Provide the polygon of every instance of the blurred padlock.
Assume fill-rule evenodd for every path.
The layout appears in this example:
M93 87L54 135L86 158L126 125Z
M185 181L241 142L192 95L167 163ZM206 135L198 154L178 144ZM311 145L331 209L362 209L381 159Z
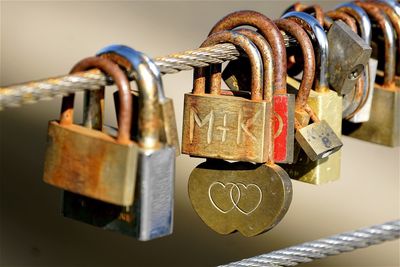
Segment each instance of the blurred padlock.
M378 24L383 34L385 46L384 52L385 58L383 83L378 74L375 84L375 88L372 103L372 110L370 120L359 125L355 125L352 129L348 129L348 135L359 139L383 145L392 146L398 146L400 143L400 94L400 90L395 83L395 75L396 57L395 32L389 19L381 9L373 5L365 3L357 2L357 5L361 6L368 14L372 20Z
M329 51L327 37L322 27L315 18L308 14L301 12L289 12L282 17L287 18L294 21L303 26L311 38L314 42L314 49L316 56L316 70L314 86L310 93L307 103L315 113L320 120L325 120L332 128L335 134L340 138L341 134L342 108L342 97L335 92L329 89L328 80L328 57ZM327 158L311 161L305 153L301 150L297 164L285 165L285 170L287 170L291 178L298 179L301 181L316 184L320 184L339 179L340 175L341 157L341 152L338 151Z
M274 132L275 137L274 142L274 161L281 163L287 162L288 163L293 161L293 148L294 144L293 140L294 104L294 95L287 94L286 85L286 50L283 38L279 30L270 19L260 13L253 11L238 11L227 15L218 22L216 24L209 34L224 30L231 30L241 26L250 26L255 27L258 31L268 42L272 50L274 65L273 75L274 91L274 119L275 123ZM241 57L240 59L229 63L224 71L223 76L226 83L230 89L237 90L248 91L252 82L250 72L249 63L247 58ZM269 50L264 51L270 54Z
M129 93L129 83L124 74L115 63L109 60L92 57L81 61L72 69L72 73L96 67L111 75L117 83L122 100L120 120L121 124L116 139L101 131L102 115L97 116L97 122L93 124L101 129L88 128L73 123L74 94L63 97L60 121L51 121L49 124L48 137L43 178L45 182L57 187L73 192L110 203L126 206L132 205L133 201L137 169L138 147L129 138L129 131L131 123L131 97ZM89 107L85 108L90 115L85 116L86 118L95 117ZM99 112L101 108L94 111Z
M221 84L221 65L211 65L210 93L206 93L205 83L207 67L195 68L194 75L194 84L193 93L185 95L182 146L182 152L192 156L263 163L268 161L273 150L268 141L272 132L271 126L272 114L272 103L262 99L263 71L260 53L254 44L246 37L235 32L223 31L209 36L201 46L203 47L225 42L229 42L244 50L251 62L252 77L251 99L240 97L222 95Z
M372 101L374 89L374 85L377 67L377 60L370 57L368 64L364 70L363 75L360 79L363 79L365 96L361 102L361 103L353 113L349 112L346 115L346 109L345 107L350 105L343 103L344 109L343 115L347 119L343 121L343 133L346 134L346 130L348 127L352 128L352 123L359 123L364 122L369 120L371 111ZM354 18L358 25L359 34L364 41L369 45L371 45L371 22L366 12L360 7L353 3L345 3L338 6L337 11L345 13ZM349 103L347 102L352 102L353 99L357 98L357 92L355 92L353 98L346 97L343 101Z
M164 90L162 85L158 85L158 94L160 106L160 112L163 126L160 132L160 141L174 147L178 157L180 153L180 148L177 129L176 122L175 113L172 99L166 97ZM126 70L128 74L133 75L132 66L128 61L123 58L125 56L125 50L129 50L131 48L119 45L113 45L115 46L110 46L105 50L100 51L99 56L112 59L116 62ZM133 101L133 108L134 114L138 114L139 107L138 105L139 101L138 99L139 97L137 92L132 91ZM139 132L138 125L134 119L131 132L133 137L136 139ZM114 92L114 98L117 108L119 105L119 101L118 94ZM156 70L152 72L158 73L160 71ZM157 82L162 80L157 78ZM134 79L136 77L129 77Z
M158 98L159 86L162 86L160 74L155 64L145 55L128 47L122 46L111 46L104 49L108 54L112 49L114 56L110 58L120 63L122 59L130 66L138 86L139 96L139 133L137 142L139 153L136 177L136 185L134 204L129 206L115 205L65 191L63 201L63 212L64 216L88 223L109 230L115 231L135 237L141 241L145 241L161 237L172 233L173 217L173 202L175 163L175 148L171 147L160 141L161 123Z

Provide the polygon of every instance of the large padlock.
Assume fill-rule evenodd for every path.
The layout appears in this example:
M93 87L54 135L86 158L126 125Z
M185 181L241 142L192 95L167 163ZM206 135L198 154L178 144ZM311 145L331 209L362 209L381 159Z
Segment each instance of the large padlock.
M228 234L238 231L245 236L253 236L267 231L279 223L289 208L292 196L292 188L290 178L284 170L273 162L273 154L271 153L267 164L256 164L244 162L236 162L232 163L222 160L214 160L210 159L196 167L190 176L188 187L189 195L193 208L202 220L212 229L221 234ZM273 85L272 80L273 61L267 41L260 34L248 29L241 29L231 33L237 32L246 36L255 43L262 54L263 68L264 66L263 93L264 101L272 102ZM273 149L273 135L270 134L268 148ZM270 131L272 131L272 121L270 121ZM224 91L226 95L232 91Z
M347 118L343 122L343 133L345 133L348 126L354 123L359 123L364 122L369 120L371 111L372 101L374 89L374 85L377 68L377 60L370 57L368 64L364 70L362 78L364 85L364 91L362 95L365 95L362 100L361 103L353 113L346 114L345 110L343 115ZM372 30L371 22L366 12L360 7L353 3L345 3L338 6L337 11L346 13L354 19L358 23L359 34L364 41L369 45L371 45L371 28ZM350 102L358 96L356 91L352 100L351 98L344 99L344 102ZM342 104L345 106L347 104Z
M294 104L294 95L287 94L286 81L286 50L283 38L279 30L273 22L268 18L260 13L253 11L238 11L227 15L215 24L210 34L225 30L230 30L242 26L251 26L256 28L259 32L267 41L271 47L274 61L274 72L273 76L274 90L273 104L274 110L274 137L274 161L280 163L293 161L293 148L294 144L293 140ZM239 60L229 63L223 74L226 83L230 89L237 90L248 91L252 82L251 77L248 59L241 57ZM234 63L234 67L229 65ZM243 83L243 87L239 88Z
M324 30L315 18L308 14L301 12L289 12L282 17L293 20L303 26L311 38L314 42L314 49L316 56L316 69L314 85L311 91L307 102L318 118L327 122L339 138L341 137L342 107L342 97L335 92L329 89L328 80L328 57L329 51L327 37ZM298 179L301 181L316 184L320 184L339 179L340 175L341 157L341 151L338 151L327 158L312 161L302 150L299 155L298 163L285 166L285 170L287 170L291 178Z
M275 23L279 29L284 31L294 37L300 45L303 56L304 67L302 79L296 98L295 113L296 120L295 123L296 132L295 136L298 143L312 161L326 157L340 149L342 143L330 127L329 124L324 121L321 122L318 118L307 106L307 102L314 79L315 69L315 59L313 46L309 37L302 27L295 22L287 19L275 20ZM308 126L309 118L313 119L314 123Z
M211 65L210 93L206 93L205 83L206 75L206 67L196 68L194 72L194 82L193 93L185 94L182 145L182 152L192 156L263 163L268 161L273 150L268 141L272 132L272 103L262 99L263 73L261 58L257 48L249 39L242 35L234 32L222 31L208 37L201 46L203 47L225 42L233 43L243 49L250 59L253 78L250 100L243 97L227 96L221 95L221 65Z
M372 20L376 22L380 28L383 34L385 46L384 53L385 53L384 76L382 77L378 74L375 84L375 88L372 103L372 108L370 120L361 124L354 125L352 129L348 129L348 135L359 139L383 145L392 146L398 146L400 143L400 117L399 113L400 103L400 90L395 83L395 76L396 56L395 33L389 18L385 14L385 13L376 6L366 3L357 2L357 5L361 6L368 14Z
M174 147L178 157L180 153L180 148L177 129L175 113L172 99L166 97L162 84L161 83L158 87L158 94L159 102L162 124L162 129L160 133L160 141ZM112 59L116 62L127 71L129 77L134 79L133 74L131 63L127 61L120 55L124 53L125 50L129 50L130 48L125 46L118 45L107 46L107 50L103 50L98 54L104 57ZM139 106L139 97L137 91L132 91L133 101L133 108L134 114L138 114ZM131 133L134 138L137 138L139 131L137 123L134 123L138 120L133 120L132 128ZM114 98L117 111L118 110L119 102L119 98L117 93L118 92L114 93ZM155 75L160 75L159 70L157 69L154 71ZM157 81L160 82L162 81L160 77L156 77Z
M162 130L158 99L159 86L162 86L161 78L156 66L147 56L128 47L122 46L110 46L101 51L111 51L122 58L110 57L119 63L123 57L130 66L138 86L139 98L139 127L140 131L137 140L139 153L137 166L135 198L133 205L125 206L111 204L91 198L65 191L63 198L63 212L64 216L88 223L101 228L118 232L135 237L141 241L145 241L171 234L173 225L173 200L175 165L175 148L167 145L160 140L160 134Z
M51 121L49 124L43 181L59 188L83 195L110 203L126 206L132 205L133 201L137 166L138 147L129 139L129 131L131 123L131 98L129 94L129 83L124 74L117 65L107 60L93 57L82 60L72 69L72 73L98 67L118 81L119 91L124 100L121 106L121 125L116 139L98 130L87 128L73 123L73 116L74 94L63 97L60 121Z

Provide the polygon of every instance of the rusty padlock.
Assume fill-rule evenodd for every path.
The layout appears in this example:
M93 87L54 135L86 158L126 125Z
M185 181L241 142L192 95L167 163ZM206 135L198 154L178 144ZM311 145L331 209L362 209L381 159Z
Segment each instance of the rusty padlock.
M201 47L227 42L233 43L245 51L250 60L253 75L250 100L242 97L228 96L221 95L221 65L211 65L210 93L205 92L206 67L196 68L194 72L194 80L193 93L185 94L184 103L183 135L182 140L182 153L198 157L265 163L269 159L273 150L268 141L272 132L271 128L272 112L272 103L262 99L263 71L260 53L254 44L246 37L238 33L227 31L222 31L209 36L203 43Z
M72 69L71 73L82 71L92 68L98 68L110 75L117 83L121 99L120 116L121 125L116 139L100 130L87 128L73 123L74 93L63 98L61 116L60 121L50 121L49 126L43 181L59 188L106 202L123 206L128 206L133 204L137 165L138 147L130 139L129 131L131 123L131 97L129 93L129 83L123 72L118 66L109 60L92 57L81 61Z
M250 26L255 27L258 31L267 41L272 49L274 62L274 92L273 105L275 114L274 119L275 123L274 130L274 159L276 163L293 162L293 153L294 139L293 135L294 109L294 95L287 94L286 81L286 50L283 38L279 30L270 19L260 13L253 11L238 11L227 15L215 24L209 34L224 30L231 30L241 26ZM242 58L234 62L230 62L225 69L223 76L226 83L230 89L248 91L251 83L247 59ZM242 83L244 88L238 88Z
M141 241L145 241L161 237L172 233L173 217L173 206L175 162L175 148L160 140L161 128L161 116L158 109L159 105L158 98L159 86L162 86L160 74L155 64L145 55L126 46L116 45L104 48L99 54L108 53L112 50L114 54L108 57L124 67L129 66L131 74L135 77L138 86L139 98L139 110L138 122L140 131L135 140L138 144L138 160L137 165L135 199L132 205L126 206L111 204L95 199L65 191L63 198L63 212L64 216L97 226L107 230L115 231L135 237Z
M303 27L314 42L314 49L316 61L316 69L314 85L307 102L320 120L325 120L332 128L335 134L340 138L341 134L342 110L342 97L335 92L329 89L328 80L328 57L329 51L327 37L325 31L315 18L308 14L303 12L289 12L282 17L295 21ZM340 175L340 171L341 151L338 151L327 158L311 161L305 153L301 150L298 162L292 166L290 170L285 167L291 177L302 181L315 184L320 184L339 179Z
M372 108L370 120L361 124L353 126L353 129L348 129L348 135L359 139L387 146L398 146L400 143L400 110L400 90L395 83L395 76L396 56L395 33L389 18L385 14L380 8L369 3L357 2L356 4L363 8L367 12L371 19L377 23L383 34L385 44L384 57L385 60L383 81L378 73L372 102Z

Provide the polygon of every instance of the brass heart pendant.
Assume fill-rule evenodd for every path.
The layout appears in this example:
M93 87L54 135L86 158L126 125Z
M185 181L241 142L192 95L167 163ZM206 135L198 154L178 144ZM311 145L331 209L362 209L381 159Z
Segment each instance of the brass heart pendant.
M276 165L254 164L242 162L231 163L221 160L208 160L195 168L191 174L189 180L189 195L193 207L202 220L211 228L215 231L221 234L227 234L238 231L245 236L253 236L259 234L268 230L275 226L283 217L287 211L291 201L292 194L292 190L290 178L283 169Z

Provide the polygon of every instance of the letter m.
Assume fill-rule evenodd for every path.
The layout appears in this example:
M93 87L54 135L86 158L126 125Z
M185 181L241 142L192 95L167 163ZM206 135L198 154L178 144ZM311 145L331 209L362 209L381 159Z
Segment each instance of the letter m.
M194 142L193 141L194 132L195 124L200 128L207 124L208 122L207 137L207 144L210 144L212 140L213 129L214 117L214 113L212 109L202 120L199 116L198 113L195 108L190 108L190 122L189 120L190 126L190 143Z

